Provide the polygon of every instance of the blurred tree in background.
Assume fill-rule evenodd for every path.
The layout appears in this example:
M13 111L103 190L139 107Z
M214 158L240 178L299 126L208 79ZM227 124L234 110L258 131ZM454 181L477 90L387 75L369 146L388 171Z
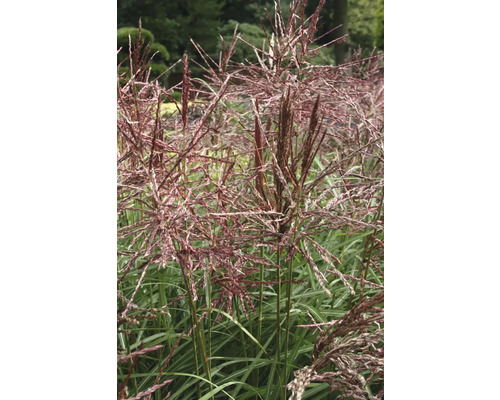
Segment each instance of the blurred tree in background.
M266 22L267 20L266 9L268 10L270 15L273 15L274 5L274 1L264 0L255 0L251 1L245 0L226 0L223 9L223 16L224 20L234 20L240 23L248 23L260 26L259 18ZM289 1L282 1L282 4L288 6Z
M118 0L117 10L118 28L137 27L141 17L142 27L154 35L154 45L163 46L173 61L178 60L186 51L193 60L203 62L189 39L193 39L212 57L218 60L218 54L222 47L221 35L227 43L230 43L236 23L243 39L260 48L265 37L261 25L261 20L270 34L270 25L266 12L273 16L274 1L260 0ZM317 60L328 62L344 63L349 57L353 50L362 49L364 57L369 55L375 45L379 50L383 50L383 32L384 10L383 0L327 0L323 7L318 25L317 37L325 35L318 40L318 44L324 44L345 34L349 34L348 41L325 50L325 55ZM240 44L237 48L234 60L242 63L246 59L251 62L257 61L253 51ZM309 0L305 11L308 17L314 11L320 0ZM288 6L291 0L281 0L284 18L288 18ZM193 76L202 72L193 65ZM330 31L342 23L341 28Z
M322 10L320 20L318 24L319 28L317 32L317 37L325 35L317 42L323 44L347 34L349 35L346 44L339 44L335 49L336 57L340 59L340 63L345 62L347 58L351 55L353 50L361 49L363 56L369 56L374 46L383 51L383 23L384 17L383 0L327 0ZM306 10L309 14L313 12L317 6L320 0L309 0ZM331 32L327 33L340 24L343 26Z
M384 48L384 0L377 0L377 8L375 12L375 18L374 41L374 46L379 47L383 52Z
M190 37L209 52L214 52L218 41L217 29L221 24L223 0L118 0L117 15L118 28L126 26L137 26L139 17L142 21L142 27L151 31L155 36L157 42L165 46L176 58L180 58L185 51L193 51L190 41Z
M117 24L118 28L132 26L137 27L140 18L142 22L142 27L154 33L157 42L162 44L168 48L171 53L177 56L178 50L177 46L178 40L178 22L176 21L177 7L174 8L175 12L170 15L167 11L167 4L171 5L172 1L160 0L118 0L117 13Z

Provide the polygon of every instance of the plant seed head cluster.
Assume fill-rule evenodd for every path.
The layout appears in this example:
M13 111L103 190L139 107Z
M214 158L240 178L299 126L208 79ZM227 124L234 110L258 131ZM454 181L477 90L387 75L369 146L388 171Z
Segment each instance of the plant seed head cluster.
M282 249L287 260L300 259L310 267L319 285L331 297L331 282L336 278L352 295L356 294L356 282L366 280L364 275L353 276L342 264L341 257L316 239L324 232L362 232L368 229L380 232L383 228L383 213L375 214L382 204L383 174L383 75L381 55L363 59L354 57L351 62L340 66L321 66L310 63L319 49L312 47L320 10L326 0L321 0L317 9L309 18L304 15L306 1L292 1L289 20L285 20L279 8L269 20L272 29L261 49L251 45L258 57L258 63L232 63L231 56L240 37L235 33L233 40L216 62L195 44L205 62L203 79L193 79L190 74L188 55L182 57L183 77L181 84L168 89L149 79L147 52L142 41L130 46L130 77L118 76L117 163L119 265L118 278L119 309L118 325L139 325L144 319L170 316L161 308L137 306L136 301L149 274L160 269L178 272L186 286L171 302L205 301L210 287L208 305L238 318L237 308L248 318L256 312L257 288L262 284L270 290L275 282L272 272L282 267L270 256ZM383 291L356 306L341 319L318 335L310 365L295 372L295 378L288 386L293 398L300 399L310 381L328 382L330 387L356 399L364 398L366 383L383 375L382 312L374 306L382 302ZM151 347L120 356L119 361L135 360L158 349ZM382 247L377 241L369 261L377 267ZM124 289L122 284L134 275L135 287ZM165 385L157 380L145 396ZM264 280L255 279L261 267L265 269ZM176 101L173 92L181 92L181 101ZM372 282L366 282L374 288L383 287ZM169 100L175 109L164 107Z

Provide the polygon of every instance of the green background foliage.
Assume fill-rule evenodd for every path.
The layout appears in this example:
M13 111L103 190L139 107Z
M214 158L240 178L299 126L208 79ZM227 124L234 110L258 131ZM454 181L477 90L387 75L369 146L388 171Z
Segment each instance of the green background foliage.
M266 40L266 37L262 28L253 24L245 23L238 23L238 21L233 20L229 20L225 25L221 27L219 33L223 37L225 48L228 48L232 40L235 27L238 26L237 32L240 33L242 39L260 49L262 49L263 44ZM236 45L233 60L239 62L243 62L247 60L254 63L258 61L255 53L252 48L239 41ZM222 50L223 42L220 40L217 45L217 51Z
M118 28L137 27L140 18L143 28L153 35L154 51L160 51L161 60L157 61L162 64L169 60L164 54L170 55L172 61L180 59L184 53L188 53L191 58L202 64L201 58L190 40L192 39L204 49L210 57L217 59L222 46L221 35L229 45L236 23L242 38L261 49L265 36L262 29L262 23L270 34L271 28L266 12L273 16L275 2L263 0L118 0L117 15ZM383 51L383 35L384 7L383 0L348 0L347 22L349 37L348 43L351 55L353 50L362 49L365 56L371 53L374 46ZM330 32L334 27L335 1L326 1L321 13L316 36L321 37L318 41L319 46L336 38L336 31ZM239 43L233 60L239 62L257 62L254 51ZM335 62L332 46L328 46L314 62L327 64ZM306 14L310 16L321 0L308 0ZM283 16L286 18L289 0L282 0ZM201 69L193 67L193 76L201 76ZM182 72L179 64L173 73Z
M384 0L377 0L377 8L374 14L375 19L374 38L374 45L378 47L382 50L384 49Z

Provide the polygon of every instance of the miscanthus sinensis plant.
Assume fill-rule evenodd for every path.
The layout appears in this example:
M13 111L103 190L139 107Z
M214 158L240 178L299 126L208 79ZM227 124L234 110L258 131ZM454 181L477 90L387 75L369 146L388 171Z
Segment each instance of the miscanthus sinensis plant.
M191 78L188 56L179 61L185 70L182 82L168 90L149 77L147 52L141 40L129 46L130 76L118 75L117 163L118 193L118 399L233 399L382 398L383 392L383 88L382 55L378 55L339 66L312 65L311 61L322 48L312 45L323 0L310 18L304 14L306 1L292 2L288 20L284 18L279 5L269 20L271 29L262 48L253 47L258 63L232 63L231 56L240 38L236 31L232 43L224 43L219 59L213 60L195 44L205 61L203 78ZM163 104L174 104L174 113ZM174 92L182 93L178 102Z

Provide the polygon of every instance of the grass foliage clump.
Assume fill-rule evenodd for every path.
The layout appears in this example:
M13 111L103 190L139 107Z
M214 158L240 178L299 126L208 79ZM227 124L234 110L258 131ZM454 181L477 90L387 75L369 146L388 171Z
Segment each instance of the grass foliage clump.
M194 44L205 61L203 79L191 78L188 56L183 56L184 77L180 85L167 89L149 77L149 67L140 43L129 48L130 77L118 76L118 275L118 399L246 399L383 398L383 76L380 56L356 60L340 66L319 66L310 62L320 50L313 42L322 1L313 16L305 17L305 1L292 2L288 20L284 19L279 7L269 19L274 31L265 33L266 42L262 48L248 44L256 56L257 63L230 61L239 36L225 44L218 60L211 59L200 46ZM164 113L163 103L174 102L177 112Z

